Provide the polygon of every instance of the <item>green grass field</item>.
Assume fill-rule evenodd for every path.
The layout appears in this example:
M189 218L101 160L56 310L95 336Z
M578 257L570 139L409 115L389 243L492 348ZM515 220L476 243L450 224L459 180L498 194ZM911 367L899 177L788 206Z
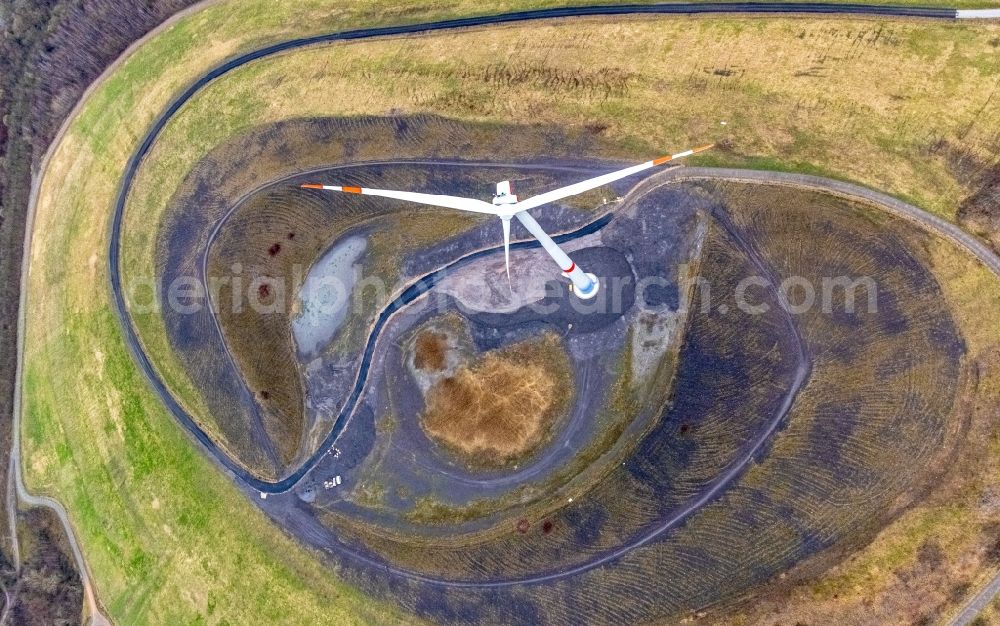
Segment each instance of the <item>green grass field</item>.
M1000 125L997 111L982 108L1000 69L995 44L1000 27L908 22L884 23L898 42L872 56L854 56L851 33L879 28L877 21L720 19L654 20L537 24L321 48L285 55L246 68L211 86L171 124L148 164L130 208L126 262L149 262L158 219L170 194L193 160L216 142L267 120L293 115L383 113L390 107L478 119L535 120L575 123L608 120L610 133L633 138L636 155L657 148L680 148L699 139L730 138L716 161L814 168L902 194L948 216L963 191L941 158L925 152L931 140L943 136L979 153ZM54 153L40 190L30 263L25 369L24 462L28 487L64 501L86 554L101 602L119 623L389 623L402 618L344 585L316 557L287 539L203 457L154 397L129 356L111 308L107 272L108 217L123 165L150 123L172 96L207 68L234 54L287 38L341 29L492 12L501 9L500 2L428 2L388 11L375 2L229 0L214 4L152 38L95 90ZM548 55L540 41L573 50L553 63L579 67L599 61L639 77L627 95L585 98L532 80L510 86L522 98L509 107L490 98L496 74L482 71L515 53L529 69ZM196 415L205 408L170 360L164 337L148 330L142 336L168 383ZM825 63L825 81L794 75L815 66L824 48L843 56ZM661 55L656 63L633 60L621 44L625 31L638 50ZM455 73L454 50L461 50L471 73ZM897 80L918 68L928 68L907 80ZM309 90L297 76L316 79Z

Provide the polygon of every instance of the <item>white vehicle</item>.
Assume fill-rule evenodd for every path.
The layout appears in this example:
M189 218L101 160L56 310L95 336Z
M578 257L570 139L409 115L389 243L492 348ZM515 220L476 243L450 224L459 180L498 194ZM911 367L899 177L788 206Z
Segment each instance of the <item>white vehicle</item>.
M714 146L709 145L662 157L644 163L586 180L520 201L513 191L509 181L497 182L496 191L491 203L476 199L445 195L307 183L301 188L333 191L386 197L434 206L494 215L500 218L502 223L507 273L510 280L509 249L511 218L515 218L537 239L563 272L573 282L573 292L582 299L594 298L599 289L599 281L593 274L585 272L560 248L529 213L530 209L593 189L657 166L707 150Z

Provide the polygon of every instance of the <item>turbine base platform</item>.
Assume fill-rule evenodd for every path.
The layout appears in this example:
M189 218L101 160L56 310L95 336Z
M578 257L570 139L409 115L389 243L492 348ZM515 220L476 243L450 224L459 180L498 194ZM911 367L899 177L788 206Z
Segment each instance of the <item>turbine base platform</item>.
M598 293L600 286L600 282L594 274L586 273L586 275L592 280L592 288L587 292L583 292L579 290L572 284L570 285L570 289L578 298L586 300L592 299Z

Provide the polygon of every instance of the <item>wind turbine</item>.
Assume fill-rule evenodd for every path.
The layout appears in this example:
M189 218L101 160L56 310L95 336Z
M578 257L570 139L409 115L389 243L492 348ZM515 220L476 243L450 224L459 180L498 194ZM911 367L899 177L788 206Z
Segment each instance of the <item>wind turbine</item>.
M571 259L542 228L527 211L542 205L594 189L654 167L710 149L714 145L707 145L642 163L547 192L519 201L511 188L510 181L497 182L496 191L491 203L476 199L453 196L346 186L327 185L310 183L302 184L301 188L335 191L392 198L423 204L497 216L502 222L505 258L508 280L510 276L509 247L510 243L510 220L515 217L540 243L566 276L572 281L574 294L583 299L589 299L597 294L600 285L597 277L582 270Z

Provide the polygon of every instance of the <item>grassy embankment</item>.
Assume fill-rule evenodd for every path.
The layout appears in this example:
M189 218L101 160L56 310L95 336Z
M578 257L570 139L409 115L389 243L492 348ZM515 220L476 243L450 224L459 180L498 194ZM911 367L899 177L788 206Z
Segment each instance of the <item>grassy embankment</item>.
M250 67L219 82L173 124L161 148L176 131L185 149L159 149L147 171L157 172L131 208L145 226L146 247L151 246L159 211L137 211L157 188L168 192L200 152L227 135L280 115L380 113L391 107L481 119L543 120L557 122L610 121L606 132L634 136L637 154L716 136L722 119L733 155L771 155L785 163L804 163L904 195L947 215L962 192L950 178L942 160L925 152L929 141L944 136L978 151L997 126L996 113L981 108L997 66L989 46L997 27L916 23L887 24L878 44L866 47L854 41L859 29L878 30L878 22L761 21L728 19L685 22L535 25L329 48L288 55ZM315 559L296 549L239 495L188 442L143 383L125 349L105 290L107 217L122 165L149 123L173 93L220 59L269 41L340 28L491 10L487 4L467 2L399 14L381 13L372 3L332 9L325 3L226 2L188 19L149 42L94 93L51 161L41 193L32 260L26 364L25 463L29 484L66 501L104 603L122 623L189 621L199 616L243 622L250 618L297 622L390 619L330 578ZM578 72L589 66L625 70L627 94L605 93L600 73L580 83ZM165 378L197 413L199 398L184 394L184 374L160 362ZM132 221L129 229L131 259L143 258L142 233ZM446 60L458 49L469 69L457 74ZM163 339L145 334L151 352L166 357ZM625 27L639 54L627 54L621 45ZM827 77L795 76L818 65ZM719 152L729 164L753 161ZM263 91L248 80L266 78Z

